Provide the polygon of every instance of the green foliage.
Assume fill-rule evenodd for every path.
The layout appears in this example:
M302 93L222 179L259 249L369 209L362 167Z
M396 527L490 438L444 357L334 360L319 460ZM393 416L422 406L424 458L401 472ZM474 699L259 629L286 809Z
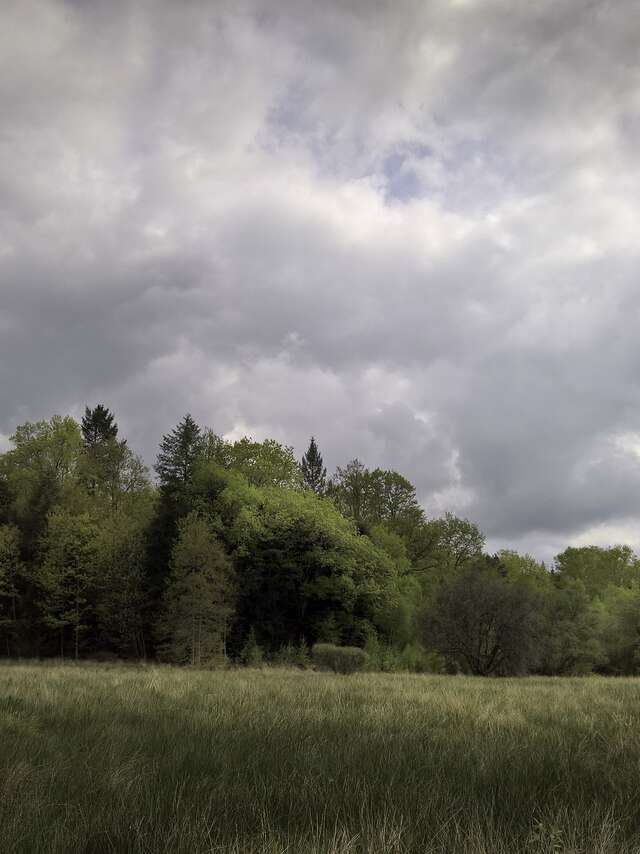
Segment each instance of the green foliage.
M367 670L375 672L445 673L445 663L443 657L436 653L426 650L417 642L408 643L403 647L380 642L378 637L372 636L366 642L364 649L367 655Z
M120 656L147 658L147 640L145 636L145 614L148 603L145 581L144 565L146 549L146 535L154 510L155 501L149 492L142 495L130 496L117 510L103 518L97 533L96 546L96 564L97 570L96 589L97 645L104 650L112 650Z
M279 649L272 658L273 664L286 667L295 667L305 669L311 665L311 655L310 650L306 642L302 641L299 645L289 643Z
M179 532L178 527L180 520L196 509L195 500L194 482L203 462L204 444L200 428L188 413L177 426L162 438L155 466L159 481L160 498L155 516L150 526L145 570L153 609L158 608L164 592L170 570L171 553Z
M303 457L301 463L302 474L305 485L315 493L319 495L324 494L326 486L326 477L327 471L323 464L323 460L314 437L312 436L310 442L309 448Z
M605 663L606 659L601 637L599 614L589 599L581 582L566 578L552 587L545 594L542 616L543 628L541 643L541 658L540 667L542 672L555 675L586 674Z
M341 629L335 614L331 612L316 622L316 642L339 645L341 640Z
M400 652L398 658L398 669L401 671L406 671L414 673L424 673L441 674L446 672L446 663L444 657L435 652L424 649L419 643L415 642L405 646Z
M291 663L305 642L367 647L370 669L431 671L446 668L481 673L640 674L640 561L628 546L568 548L557 557L551 573L533 557L505 549L492 558L484 554L484 537L473 522L449 514L427 520L410 481L395 471L367 468L356 459L338 470L325 489L325 468L314 438L299 466L290 447L270 439L229 442L187 416L163 438L157 460L158 487L150 482L144 463L129 448L107 406L86 407L82 425L61 416L17 426L10 451L0 455L0 652L9 655L63 655L144 658L162 655L174 661L201 663L221 655L224 646L237 661L253 631L256 646L267 659ZM215 586L234 577L234 593Z
M163 436L157 458L155 469L164 492L182 497L192 482L195 468L203 448L201 438L201 430L190 414L187 414L177 426L169 433Z
M20 582L25 572L20 556L19 541L19 531L15 526L5 525L0 525L0 638L3 638L5 648L8 654L12 654L12 643L18 630L19 624L18 620L19 616L18 603Z
M406 537L410 536L414 529L424 523L424 514L417 501L415 487L405 478L396 472L379 469L369 471L358 459L354 459L343 468L339 467L328 485L327 492L343 515L354 519L360 529L367 532L372 525L385 522L390 530L395 530Z
M346 642L362 642L371 627L378 622L387 606L397 600L397 573L392 561L366 537L357 534L352 525L337 512L331 502L304 491L253 488L244 494L245 503L238 512L232 532L238 575L243 580L239 593L238 616L242 625L260 627L260 635L268 649L276 649L289 641L296 643L304 636L315 642L325 621L333 615L341 639ZM222 503L228 496L223 492Z
M94 606L94 594L97 578L96 574L97 558L97 524L88 514L74 515L59 508L49 516L47 533L45 541L45 557L39 575L39 581L42 591L42 604L44 623L59 634L61 657L65 656L67 628L71 630L74 657L78 659L82 635L88 629Z
M351 674L365 669L367 664L367 654L362 648L347 646L342 647L326 643L315 643L311 650L312 661L316 667L322 670L328 670L342 674Z
M604 593L599 603L599 611L602 643L606 654L603 664L606 671L619 675L640 675L640 591L611 586Z
M157 627L160 654L173 662L200 665L225 658L225 640L232 611L231 566L222 546L217 540L208 521L193 513L179 523L179 535L172 552L171 575L163 599L161 612Z
M53 416L50 421L28 422L17 427L11 439L14 447L0 458L0 467L7 491L11 497L10 518L20 529L24 546L30 557L37 554L40 539L46 528L47 515L56 504L72 505L81 501L81 493L78 488L77 475L82 443L82 438L79 425L70 417Z
M93 410L85 406L85 414L82 419L81 430L85 446L90 448L117 438L118 432L118 427L113 415L108 408L99 403Z
M229 446L228 451L228 467L243 475L250 484L259 487L277 487L295 489L302 488L302 472L291 447L284 446L274 440L268 439L262 442L257 442L245 437Z
M436 650L453 664L474 675L516 675L525 673L537 664L539 632L538 605L536 594L524 585L511 582L499 573L499 562L481 560L463 570L441 586L435 599L423 615L421 627L422 638L426 646Z
M430 547L424 556L422 563L427 583L431 585L449 578L482 555L485 542L485 538L476 525L468 520L459 518L447 512L443 518L430 521L428 524L430 529L428 540Z
M609 586L631 589L640 587L640 563L629 546L616 546L609 548L587 546L578 548L570 547L556 557L554 572L559 578L571 578L582 582L589 596L602 595Z
M544 564L539 562L529 554L521 555L512 550L502 550L497 553L504 575L515 582L523 583L532 589L548 593L553 587L553 577L547 570Z
M264 661L264 653L262 647L258 644L254 628L251 627L240 653L240 660L243 665L249 667L260 667Z

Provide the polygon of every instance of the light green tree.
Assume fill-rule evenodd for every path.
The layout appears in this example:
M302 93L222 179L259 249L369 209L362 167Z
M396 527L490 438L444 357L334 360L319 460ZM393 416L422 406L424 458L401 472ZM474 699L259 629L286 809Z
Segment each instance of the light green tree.
M86 512L76 516L61 508L49 514L44 560L40 570L39 580L42 591L41 603L44 623L59 634L60 655L64 657L66 645L66 637L69 631L72 637L74 657L79 657L82 636L89 626L89 620L94 611L94 598L98 551L98 531L96 523Z
M610 585L623 588L632 589L640 587L640 562L629 546L620 545L608 548L594 546L578 547L569 547L555 558L554 572L558 577L578 579L582 581L588 594L592 597L603 593Z
M17 427L11 439L14 447L0 458L0 470L12 499L12 514L21 530L28 552L35 553L40 539L46 528L47 515L54 505L63 503L68 506L82 504L83 498L77 475L82 447L82 437L79 424L69 417L55 416L48 421L28 422Z

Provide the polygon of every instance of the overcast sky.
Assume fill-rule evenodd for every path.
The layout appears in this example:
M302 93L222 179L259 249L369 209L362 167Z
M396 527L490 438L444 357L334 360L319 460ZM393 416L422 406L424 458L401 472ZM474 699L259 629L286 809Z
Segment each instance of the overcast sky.
M473 0L211 0L207 2L3 0L0 15L0 445L20 422L65 412L80 416L86 403L110 405L131 445L152 464L158 441L186 412L228 437L273 437L303 452L313 432L331 469L357 455L366 465L396 468L414 481L429 516L450 510L479 522L491 548L510 546L547 558L571 543L640 542L640 70L640 4L633 2Z

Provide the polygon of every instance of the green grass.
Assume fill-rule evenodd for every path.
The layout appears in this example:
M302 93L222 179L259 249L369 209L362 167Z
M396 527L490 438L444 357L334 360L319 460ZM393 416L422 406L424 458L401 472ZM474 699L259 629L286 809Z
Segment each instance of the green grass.
M0 665L0 852L14 852L288 852L350 852L486 852L611 852L640 852L640 682L633 680L577 679L483 680L455 677L368 674L348 677L283 670L212 672L153 667Z

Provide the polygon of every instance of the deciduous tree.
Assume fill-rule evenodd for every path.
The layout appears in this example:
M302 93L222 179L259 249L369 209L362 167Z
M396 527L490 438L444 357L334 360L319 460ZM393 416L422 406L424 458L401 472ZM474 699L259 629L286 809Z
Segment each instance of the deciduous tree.
M536 594L524 585L513 583L499 573L499 562L481 558L444 582L422 620L421 629L424 642L466 672L476 675L513 675L525 673L537 663L537 642L539 631L537 615L539 606Z

